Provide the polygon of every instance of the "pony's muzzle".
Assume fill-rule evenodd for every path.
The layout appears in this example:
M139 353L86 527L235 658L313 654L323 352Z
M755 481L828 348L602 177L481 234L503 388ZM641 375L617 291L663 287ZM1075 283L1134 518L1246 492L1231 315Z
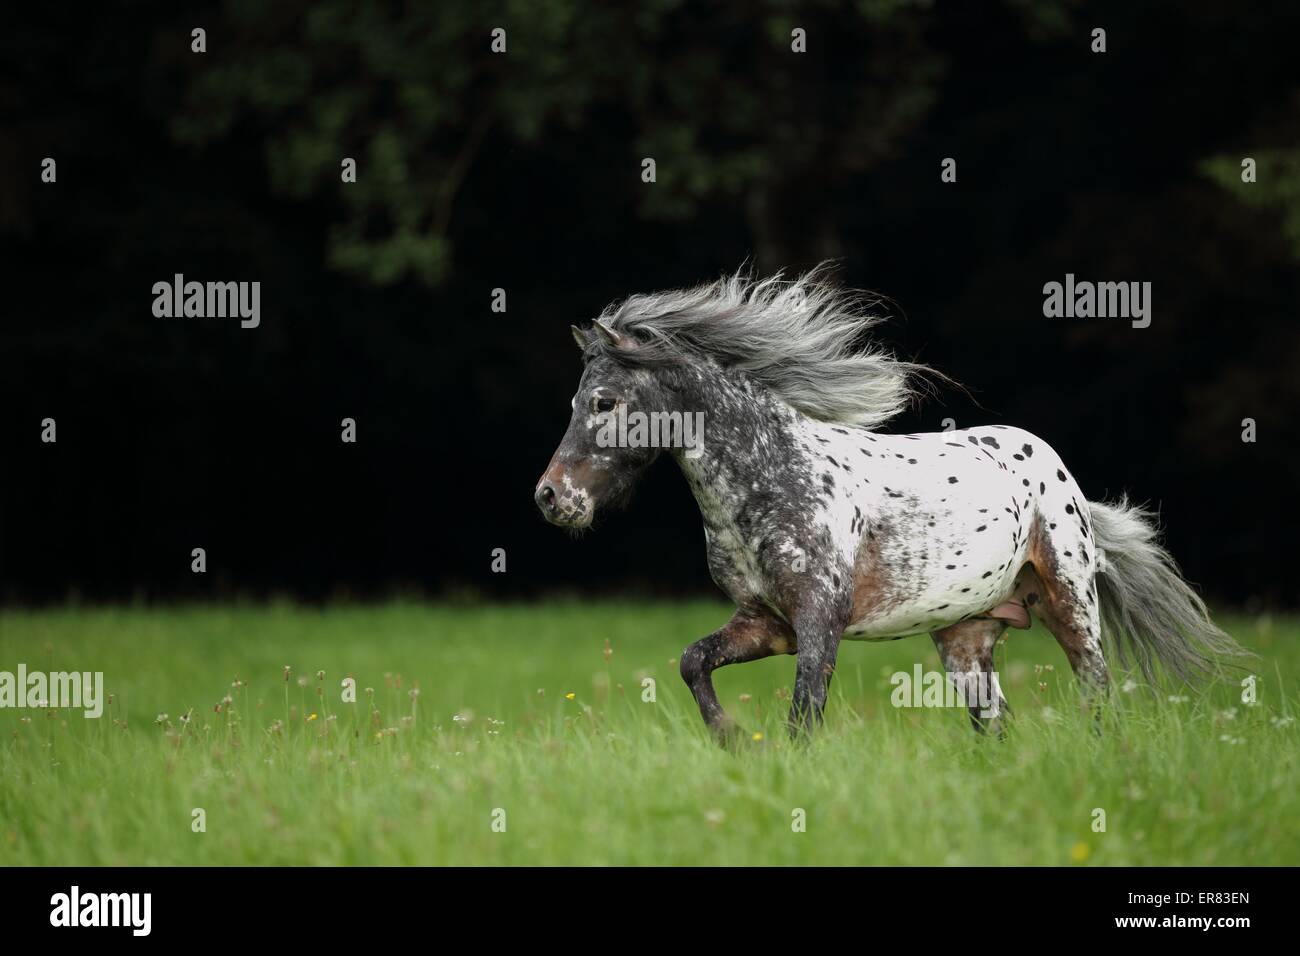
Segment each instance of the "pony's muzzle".
M571 464L556 457L551 460L533 492L533 499L546 521L564 528L584 528L591 523L591 514L593 502L585 480L588 475L588 468L585 463ZM583 481L576 484L575 477Z
M553 461L541 478L535 490L534 499L539 509L548 522L565 527L584 527L590 523L592 510L590 495L585 489L574 484L569 471L563 464Z

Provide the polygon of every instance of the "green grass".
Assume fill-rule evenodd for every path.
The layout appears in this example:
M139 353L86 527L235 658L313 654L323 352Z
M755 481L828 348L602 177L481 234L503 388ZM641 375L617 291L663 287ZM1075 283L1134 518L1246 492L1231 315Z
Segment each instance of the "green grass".
M290 606L86 609L0 612L0 670L101 670L113 702L98 721L70 711L0 710L0 864L860 864L1211 865L1300 863L1300 777L1296 768L1300 621L1226 620L1229 630L1257 652L1258 704L1245 706L1235 677L1199 695L1178 689L1116 691L1099 736L1078 708L1076 687L1058 647L1044 632L1015 632L998 653L998 667L1016 718L1005 741L977 738L961 710L892 708L888 674L939 663L928 639L843 645L825 726L810 745L791 745L783 731L794 661L787 657L727 668L714 675L723 704L759 739L733 755L713 746L674 667L680 649L728 617L722 605L603 603L468 607L398 604L313 610ZM357 704L339 699L344 675L357 679ZM192 808L204 808L207 832L191 832ZM642 702L643 677L657 681L655 703ZM1093 832L1094 808L1106 811L1106 832ZM794 810L806 813L806 833L791 830ZM496 808L505 810L505 833L491 828Z

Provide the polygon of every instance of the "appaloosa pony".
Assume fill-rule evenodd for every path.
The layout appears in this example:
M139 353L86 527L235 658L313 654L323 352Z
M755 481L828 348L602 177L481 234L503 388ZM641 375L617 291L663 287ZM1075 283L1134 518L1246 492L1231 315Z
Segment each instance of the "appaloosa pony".
M927 371L862 343L862 333L876 322L854 296L829 285L817 270L794 281L733 276L694 289L635 296L608 308L589 330L572 328L585 362L567 432L536 488L535 501L549 522L574 529L589 526L598 507L620 500L668 442L653 442L655 428L610 430L614 417L662 423L703 412L704 431L694 448L670 447L702 512L709 567L716 583L738 606L732 620L684 650L679 667L708 725L725 741L733 728L712 687L713 669L782 653L798 658L790 725L795 732L820 720L841 640L889 640L929 632L948 674L992 685L992 707L970 708L977 729L996 723L1006 708L993 668L994 645L1006 627L1028 628L1035 614L1056 637L1090 698L1108 685L1102 634L1150 674L1153 657L1182 678L1209 667L1216 656L1240 650L1209 619L1204 605L1158 542L1151 514L1123 499L1113 505L1088 501L1054 449L1032 433L1000 425L924 434L886 434L877 430L909 401L913 374Z

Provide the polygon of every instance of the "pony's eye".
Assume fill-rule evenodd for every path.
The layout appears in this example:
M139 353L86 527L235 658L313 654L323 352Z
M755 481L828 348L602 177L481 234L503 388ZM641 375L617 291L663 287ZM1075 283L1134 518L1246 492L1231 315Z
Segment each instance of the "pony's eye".
M603 397L595 399L594 405L597 412L609 412L615 409L617 399L611 398Z

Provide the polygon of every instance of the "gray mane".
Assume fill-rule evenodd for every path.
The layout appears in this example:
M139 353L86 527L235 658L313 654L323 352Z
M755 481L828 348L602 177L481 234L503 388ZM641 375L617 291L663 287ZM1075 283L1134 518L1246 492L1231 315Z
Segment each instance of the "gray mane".
M882 320L866 311L876 302L828 283L824 266L819 266L789 282L780 273L760 281L742 272L694 288L634 295L605 309L599 320L629 340L616 349L599 335L588 336L587 356L603 351L623 361L648 365L678 362L685 352L693 352L741 370L803 414L822 421L876 427L898 414L913 396L912 375L931 371L925 366L901 361L864 341L864 333Z

